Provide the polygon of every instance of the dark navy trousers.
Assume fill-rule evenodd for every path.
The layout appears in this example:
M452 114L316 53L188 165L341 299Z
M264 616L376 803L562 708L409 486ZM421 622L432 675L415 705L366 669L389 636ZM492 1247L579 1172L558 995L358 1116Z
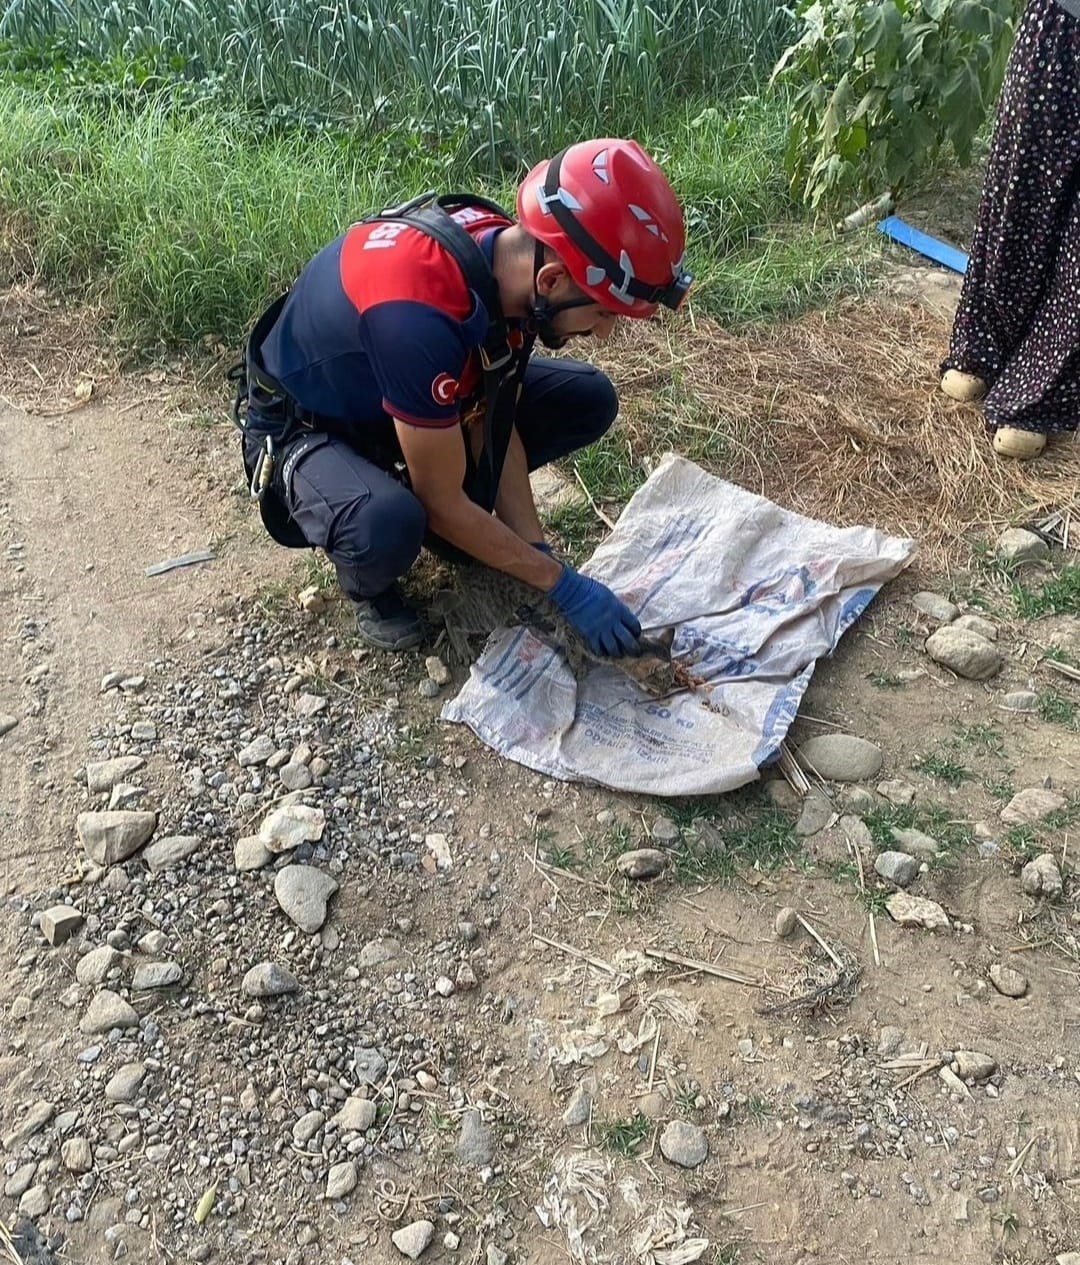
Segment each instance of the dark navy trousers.
M279 492L292 519L311 546L322 548L335 566L344 594L355 600L379 595L414 564L426 537L426 514L418 498L392 475L364 457L342 438L331 437L290 463L287 449L278 468L283 475ZM515 423L532 471L598 440L614 422L619 404L611 381L594 366L567 359L537 357L527 365Z

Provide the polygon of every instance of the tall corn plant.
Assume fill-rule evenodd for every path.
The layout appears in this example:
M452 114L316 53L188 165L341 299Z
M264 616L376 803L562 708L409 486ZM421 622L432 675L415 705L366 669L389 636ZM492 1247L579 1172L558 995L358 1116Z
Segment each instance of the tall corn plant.
M339 123L365 127L395 124L437 139L458 139L477 162L495 168L592 130L643 131L684 94L726 93L770 67L790 30L788 12L769 0L538 0L349 0L315 4L301 0L0 0L0 38L24 44L61 38L75 51L103 60L111 57L180 59L189 78L217 77L251 106L319 112Z

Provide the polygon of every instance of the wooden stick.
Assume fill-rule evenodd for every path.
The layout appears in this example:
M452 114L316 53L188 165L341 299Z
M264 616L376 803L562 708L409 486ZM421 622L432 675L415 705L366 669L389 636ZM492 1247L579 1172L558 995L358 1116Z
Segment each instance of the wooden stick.
M1007 1171L1010 1177L1015 1178L1019 1173L1022 1168L1028 1153L1031 1149L1036 1141L1036 1137L1032 1137L1025 1145L1014 1160Z
M849 839L845 839L849 851L856 859L858 870L860 891L865 898L866 890L864 872L860 849ZM875 919L873 910L868 908L868 915L869 929L875 965L880 968L881 963L877 939Z
M937 1070L942 1064L936 1060L929 1063L906 1078L893 1087L894 1090L899 1090L906 1087L930 1072Z
M564 943L550 939L534 931L533 938L544 944L585 962L611 975L618 975L616 969L609 963Z
M647 948L644 951L645 956L707 974L726 981L757 988L764 987L761 982L740 974L723 970L714 966L710 963L657 949Z
M657 1028L652 1055L648 1084L648 1092L652 1092L654 1084L661 1030L661 1026L658 1020Z
M835 952L822 937L807 921L800 913L796 919L811 935L842 972L844 968L844 964Z
M592 510L600 520L612 532L615 528L615 524L605 512L598 506L580 473L578 466L575 462L574 469L575 477L582 489Z

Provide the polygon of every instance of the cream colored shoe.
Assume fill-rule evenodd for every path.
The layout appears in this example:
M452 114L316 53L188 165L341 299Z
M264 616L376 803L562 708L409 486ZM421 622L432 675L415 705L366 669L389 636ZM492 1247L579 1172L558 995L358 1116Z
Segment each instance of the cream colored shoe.
M1041 454L1046 445L1046 437L1043 433L1008 427L1000 427L995 432L993 439L993 449L998 455L1019 460L1029 460Z
M971 403L982 399L987 393L988 388L986 382L976 375L950 369L944 373L940 384L942 392L951 398L960 402Z

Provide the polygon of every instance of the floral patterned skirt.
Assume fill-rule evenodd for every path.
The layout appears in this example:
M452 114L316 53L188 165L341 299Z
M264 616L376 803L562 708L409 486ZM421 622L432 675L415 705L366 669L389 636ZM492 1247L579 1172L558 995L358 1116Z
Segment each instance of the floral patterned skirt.
M968 265L947 358L942 367L979 375L991 386L982 406L989 429L1005 426L1041 432L1075 430L1080 422L1080 21L1052 0L1030 0L1017 31L1002 93Z

